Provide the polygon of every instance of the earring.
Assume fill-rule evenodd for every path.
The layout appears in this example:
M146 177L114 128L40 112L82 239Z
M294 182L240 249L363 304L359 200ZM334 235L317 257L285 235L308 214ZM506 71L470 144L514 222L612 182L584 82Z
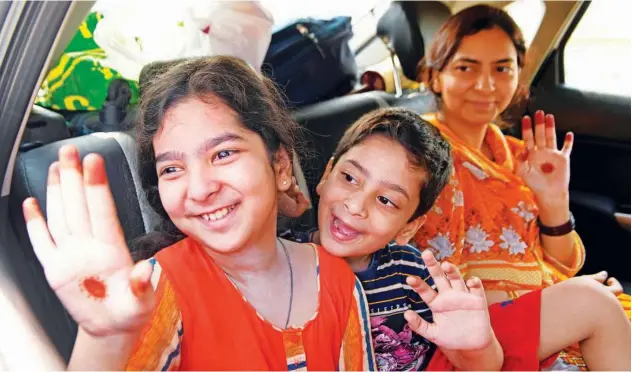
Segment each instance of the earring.
M282 184L285 186L286 184L287 186L287 180L283 180Z

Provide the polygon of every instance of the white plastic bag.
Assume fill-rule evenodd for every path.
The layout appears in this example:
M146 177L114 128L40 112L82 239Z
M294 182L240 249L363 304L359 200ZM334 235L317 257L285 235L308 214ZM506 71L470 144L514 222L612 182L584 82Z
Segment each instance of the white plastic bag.
M98 23L94 33L94 40L106 53L108 57L103 63L116 70L127 79L138 80L141 69L147 64L152 62L199 56L222 55L229 55L241 58L259 71L271 39L273 20L271 15L256 1L219 1L197 0L162 1L150 2L137 0L125 2L125 6L115 6L108 2L100 2L94 7L103 12L103 19Z
M213 55L229 55L241 58L247 62L259 72L270 43L274 21L272 16L262 5L259 1L192 1L196 4L189 8L189 16L196 24L199 29L204 29L208 27L208 40Z

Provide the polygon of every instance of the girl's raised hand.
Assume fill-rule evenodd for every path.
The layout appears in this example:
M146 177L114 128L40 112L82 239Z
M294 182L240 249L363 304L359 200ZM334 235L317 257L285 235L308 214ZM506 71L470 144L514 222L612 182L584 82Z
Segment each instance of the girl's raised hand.
M73 146L63 146L59 152L59 162L53 163L49 169L46 206L48 221L44 219L36 200L30 197L22 203L29 236L36 254L44 269L48 282L71 315L84 331L94 336L103 336L138 330L146 323L153 308L154 294L150 282L153 267L147 260L134 265L132 260L118 218L114 201L109 187L103 159L99 155L90 154L80 163L78 150Z

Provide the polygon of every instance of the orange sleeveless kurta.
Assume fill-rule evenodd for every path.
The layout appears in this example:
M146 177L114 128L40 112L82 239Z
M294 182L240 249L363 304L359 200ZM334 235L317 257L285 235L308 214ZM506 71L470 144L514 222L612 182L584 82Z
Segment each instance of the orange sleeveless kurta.
M374 368L366 302L354 275L345 262L330 255L320 247L316 248L318 255L319 304L317 314L302 327L280 330L262 318L198 243L188 238L156 254L157 266L161 272L157 287L159 299L154 315L128 365L128 369L234 370L362 370ZM173 325L175 319L178 325L165 332L165 324ZM177 330L174 338L173 329Z

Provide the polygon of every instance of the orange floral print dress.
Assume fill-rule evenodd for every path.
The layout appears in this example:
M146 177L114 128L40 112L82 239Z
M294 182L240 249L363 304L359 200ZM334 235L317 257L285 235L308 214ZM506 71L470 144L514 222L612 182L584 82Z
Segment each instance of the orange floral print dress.
M575 275L584 264L585 250L579 237L574 231L574 260L570 266L564 265L546 253L542 247L537 223L538 209L532 192L514 172L516 165L516 156L524 147L522 141L504 135L496 125L490 123L484 140L493 153L494 161L489 159L479 151L471 149L448 128L438 122L436 115L426 115L425 119L437 127L451 144L454 161L452 178L427 216L427 220L416 236L415 241L419 247L433 250L438 259L448 261L458 265L464 276L477 276L481 278L487 290L507 291L511 298L527 291L543 288Z
M585 258L585 249L579 236L574 232L574 259L569 267L546 253L541 244L539 228L537 224L538 208L532 192L515 172L517 157L524 149L524 143L512 137L506 137L497 125L489 124L484 140L492 153L495 160L491 160L481 152L471 148L461 140L446 126L441 124L434 113L422 117L437 127L452 146L454 167L451 179L431 210L427 214L427 220L413 239L419 249L431 249L439 260L448 261L457 265L465 277L476 276L482 280L486 290L503 291L511 298L515 298L529 291L544 288L573 276L581 269ZM619 299L629 319L630 317L630 295L622 294ZM569 361L583 368L581 357ZM573 352L567 356L572 359L577 353Z

